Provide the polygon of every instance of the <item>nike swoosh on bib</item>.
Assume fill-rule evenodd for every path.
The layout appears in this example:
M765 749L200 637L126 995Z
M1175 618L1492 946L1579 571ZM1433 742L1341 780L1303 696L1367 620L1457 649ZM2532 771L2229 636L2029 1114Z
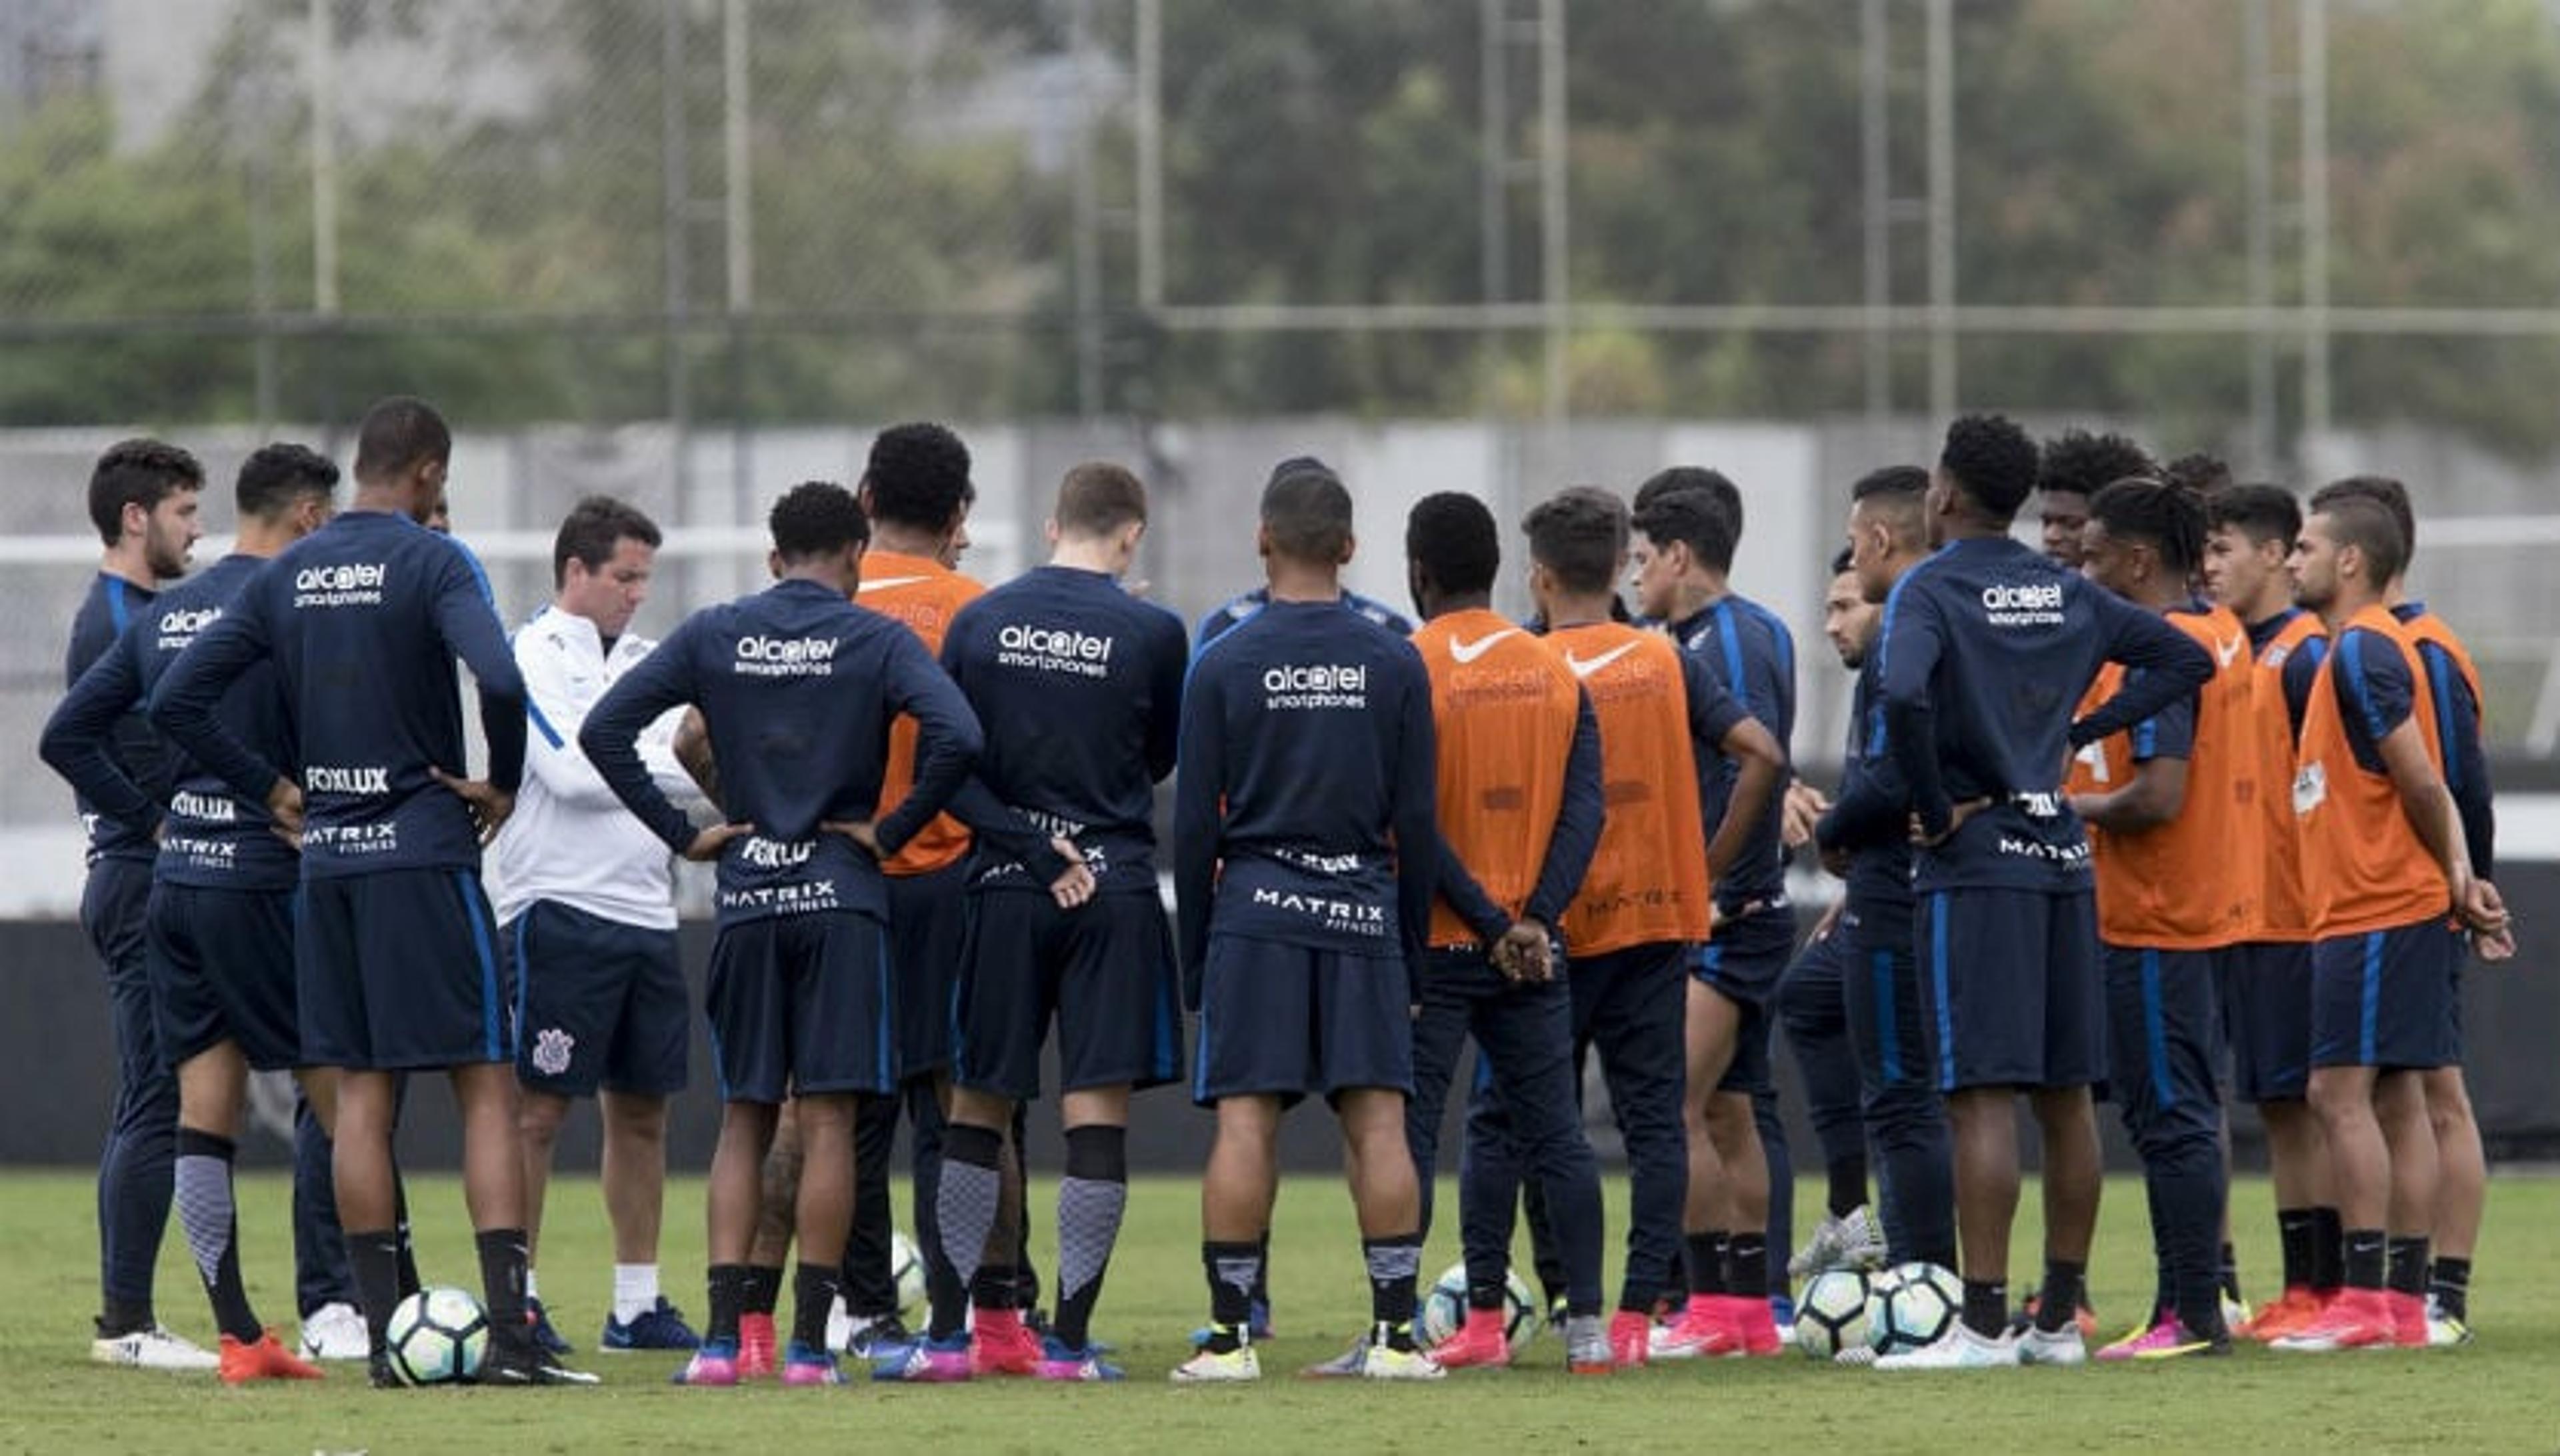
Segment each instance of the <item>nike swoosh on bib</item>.
M1587 661L1576 657L1568 650L1563 657L1567 665L1577 678L1586 678L1609 665L1635 648L1639 644L1628 642Z
M922 574L861 580L858 585L858 594L921 582L930 579Z
M1464 665L1475 661L1496 644L1519 633L1519 628L1507 628L1488 635L1471 643L1452 638L1450 645L1451 654L1458 663Z

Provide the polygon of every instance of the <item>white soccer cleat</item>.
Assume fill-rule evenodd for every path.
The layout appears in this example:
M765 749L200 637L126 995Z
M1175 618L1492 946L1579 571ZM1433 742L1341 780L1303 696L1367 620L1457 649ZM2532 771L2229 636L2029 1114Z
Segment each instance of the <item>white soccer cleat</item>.
M1170 1378L1177 1383L1205 1383L1250 1381L1259 1380L1261 1374L1258 1356L1253 1348L1248 1345L1231 1352L1217 1353L1202 1349L1171 1372Z
M1888 1253L1883 1231L1867 1206L1860 1206L1843 1216L1827 1215L1817 1224L1806 1245L1791 1258L1787 1269L1791 1276L1804 1279L1835 1269L1874 1270L1884 1266Z
M368 1331L361 1312L351 1303L337 1301L325 1304L303 1320L299 1348L304 1358L316 1361L362 1361L368 1358L370 1345Z
M2046 1332L2032 1327L2013 1337L2016 1348L2016 1363L2020 1365L2059 1367L2075 1367L2087 1364L2089 1359L2086 1341L2074 1324L2059 1331Z
M847 1352L854 1337L858 1332L846 1299L840 1295L832 1303L826 1326L825 1345L830 1352L842 1354Z
M1931 1371L2014 1368L2020 1363L2017 1339L2009 1336L1986 1339L1959 1322L1938 1340L1917 1350L1879 1358L1873 1367L1880 1371Z
M218 1356L155 1324L144 1329L116 1337L92 1339L91 1360L102 1365L174 1372L214 1372L221 1366Z

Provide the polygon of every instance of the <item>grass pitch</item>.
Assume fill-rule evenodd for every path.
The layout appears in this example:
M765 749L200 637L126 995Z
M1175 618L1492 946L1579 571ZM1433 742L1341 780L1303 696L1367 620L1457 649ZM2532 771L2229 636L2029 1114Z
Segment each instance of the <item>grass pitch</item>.
M1024 1451L1579 1451L2045 1452L2146 1447L2170 1452L2545 1451L2560 1450L2560 1181L2513 1175L2496 1181L2474 1300L2479 1343L2464 1352L2286 1357L2250 1347L2231 1359L2126 1369L1890 1375L1786 1359L1668 1366L1597 1380L1567 1377L1554 1337L1541 1335L1513 1373L1462 1372L1430 1387L1296 1382L1289 1372L1339 1352L1365 1319L1365 1293L1348 1202L1337 1179L1303 1175L1284 1187L1276 1253L1280 1338L1264 1349L1265 1381L1244 1388L1173 1388L1164 1379L1203 1310L1194 1183L1160 1178L1139 1184L1096 1327L1131 1373L1125 1386L1059 1388L1017 1379L955 1387L694 1391L668 1386L673 1357L594 1355L593 1340L609 1295L609 1244L593 1181L557 1180L541 1267L547 1303L602 1388L547 1391L370 1391L356 1369L332 1365L327 1382L226 1389L211 1378L96 1368L85 1359L95 1275L92 1186L87 1174L12 1171L0 1185L0 1451L373 1452L770 1452L824 1449L989 1453ZM2148 1300L2152 1280L2140 1186L2110 1182L2092 1279L2110 1333ZM241 1185L246 1272L262 1314L291 1328L285 1179L259 1176ZM423 1178L412 1192L426 1277L476 1290L477 1275L456 1181ZM673 1298L704 1315L700 1181L671 1189L666 1263ZM2277 1264L2267 1185L2244 1180L2232 1201L2251 1293L2270 1291ZM164 1248L159 1299L163 1322L210 1345L210 1316L174 1225ZM2013 1272L2032 1278L2034 1189L2028 1189ZM1442 1231L1425 1261L1426 1277L1455 1260L1454 1230ZM1611 1187L1611 1213L1624 1213L1623 1186Z

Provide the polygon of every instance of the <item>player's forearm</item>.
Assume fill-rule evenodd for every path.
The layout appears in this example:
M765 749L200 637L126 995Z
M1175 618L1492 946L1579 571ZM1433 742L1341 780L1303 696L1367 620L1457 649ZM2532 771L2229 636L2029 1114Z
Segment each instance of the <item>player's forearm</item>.
M191 680L178 677L188 665L183 661L163 681L148 714L153 725L172 743L242 796L259 803L265 800L282 773L223 728L212 709L215 699L207 697Z
M1909 803L1925 831L1933 835L1943 833L1952 817L1952 805L1945 789L1935 749L1933 711L1917 702L1888 698L1885 711L1892 762L1902 781L1909 786Z
M1437 855L1437 896L1446 902L1481 940L1489 943L1498 938L1510 927L1511 917L1503 908L1495 903L1468 870L1444 837L1435 836Z
M2072 724L2067 740L2074 750L2157 716L2195 692L2214 672L2213 656L2193 639L2153 619L2157 632L2138 635L2119 660L2140 671L2127 672L2120 690L2091 714Z
M104 747L116 719L128 706L111 705L102 694L84 694L77 688L48 721L39 738L39 756L104 817L138 832L149 833L159 823L158 807L144 790L121 770Z
M681 855L697 837L690 819L660 791L639 754L636 739L643 724L655 714L621 713L611 693L580 728L576 741L589 763L622 804L671 850Z

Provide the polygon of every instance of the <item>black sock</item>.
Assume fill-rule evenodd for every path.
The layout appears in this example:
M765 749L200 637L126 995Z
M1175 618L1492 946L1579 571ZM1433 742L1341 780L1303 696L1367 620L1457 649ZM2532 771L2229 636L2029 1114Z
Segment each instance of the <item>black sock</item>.
M971 1304L982 1311L1014 1311L1019 1309L1019 1274L1015 1265L1008 1263L983 1263L971 1287Z
M822 1353L826 1348L827 1323L840 1289L841 1269L839 1265L817 1264L804 1259L796 1264L794 1320L792 1331L792 1344Z
M1058 1300L1053 1335L1065 1347L1080 1351L1088 1347L1091 1318L1127 1207L1126 1129L1105 1125L1087 1125L1066 1130L1065 1174L1058 1191L1057 1213L1059 1263L1057 1273Z
M1967 1278L1964 1282L1963 1323L1973 1332L1986 1338L1997 1339L2004 1334L2008 1320L2008 1291L2004 1281L1983 1281Z
M418 1270L403 1178L395 1166L393 1174L394 1182L397 1291L400 1299L419 1292L423 1286Z
M2393 1235L2386 1239L2387 1270L2384 1287L2396 1294L2422 1297L2426 1291L2429 1260L2429 1238L2423 1235L2411 1236Z
M1867 1196L1868 1168L1867 1160L1862 1153L1830 1162L1827 1167L1828 1206L1831 1215L1836 1218L1845 1217L1848 1213L1865 1205Z
M2471 1259L2440 1256L2433 1260L2428 1281L2428 1292L2434 1299L2444 1318L2468 1321L2468 1290L2472 1269Z
M2316 1292L2324 1294L2342 1287L2345 1282L2344 1241L2345 1235L2341 1212L2333 1206L2316 1206L2312 1211L2314 1221L2314 1257L2312 1287Z
M2235 1244L2226 1241L2219 1244L2218 1257L2219 1293L2236 1303L2242 1299Z
M1362 1251L1372 1293L1372 1324L1385 1330L1390 1348L1407 1351L1413 1348L1412 1324L1416 1306L1416 1289L1423 1239L1419 1229L1409 1233L1362 1239Z
M2039 1296L2035 1321L2036 1330L2045 1333L2056 1333L2073 1326L2079 1306L2083 1300L2086 1268L2085 1263L2047 1258L2044 1279Z
M221 1333L243 1345L255 1345L264 1334L244 1291L240 1269L233 1177L236 1146L232 1139L182 1125L175 1131L173 1169L174 1199L184 1233L206 1289Z
M1685 1234L1686 1260L1686 1287L1691 1296L1715 1296L1729 1292L1726 1269L1726 1259L1729 1236L1724 1230L1709 1230Z
M1209 1339L1205 1348L1214 1353L1229 1353L1243 1346L1248 1339L1252 1296L1264 1262L1259 1241L1231 1242L1204 1241L1201 1247L1203 1269L1209 1289L1211 1309Z
M741 1315L771 1317L777 1309L783 1273L781 1266L744 1265L745 1277L741 1287Z
M740 1319L749 1302L749 1292L757 1271L744 1264L713 1264L708 1269L709 1324L705 1334L706 1343L725 1340L733 1349L739 1341Z
M2387 1243L2385 1232L2378 1228L2352 1228L2345 1230L2343 1237L2343 1283L2346 1288L2377 1291L2383 1288Z
M1748 1298L1765 1298L1769 1285L1767 1238L1762 1232L1735 1232L1726 1243L1726 1291L1732 1295Z
M2289 1289L2312 1287L2315 1281L2317 1257L2315 1246L2317 1232L2314 1212L2308 1209L2278 1210L2284 1285Z
M1271 1302L1268 1281L1268 1273L1270 1265L1271 1237L1270 1230L1266 1227L1255 1242L1256 1261L1254 1278L1248 1297L1253 1306L1268 1311Z
M152 1328L156 1323L154 1308L150 1300L136 1301L105 1295L102 1310L95 1323L97 1338L110 1339Z
M523 1227L480 1230L475 1236L484 1289L485 1305L493 1332L527 1331L526 1281L529 1260L528 1237Z
M402 1297L399 1289L399 1235L396 1228L364 1231L347 1230L344 1235L350 1265L368 1329L371 1350L377 1354L385 1349L385 1333L393 1313Z

